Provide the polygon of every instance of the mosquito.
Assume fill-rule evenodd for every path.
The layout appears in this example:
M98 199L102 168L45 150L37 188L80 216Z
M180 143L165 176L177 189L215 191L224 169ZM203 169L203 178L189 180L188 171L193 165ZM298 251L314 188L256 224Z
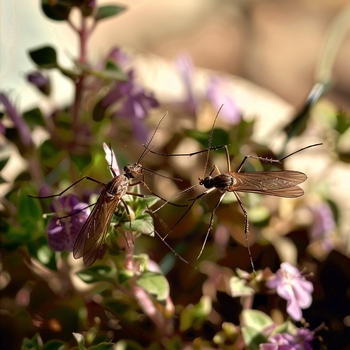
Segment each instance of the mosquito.
M73 248L73 255L76 260L83 257L83 261L86 266L91 266L98 258L103 246L107 232L111 222L114 212L121 202L130 218L130 213L127 205L122 196L129 195L146 198L145 195L128 191L130 188L141 184L145 186L149 192L166 202L171 203L160 196L151 191L144 181L144 171L146 171L167 178L169 177L157 173L147 168L143 167L140 163L146 155L150 151L149 147L161 123L166 115L166 113L160 121L148 142L146 147L135 164L129 164L124 167L124 173L121 174L117 165L113 165L114 154L110 146L111 158L109 167L113 177L109 182L105 183L86 175L58 194L43 197L31 196L30 197L40 199L58 197L75 185L85 179L97 183L103 187L92 211L85 222L78 235ZM189 263L164 241L167 247L178 257L187 264ZM58 218L61 219L76 214L79 210L69 215ZM141 180L134 182L130 181L141 176ZM154 229L155 234L162 239L161 235ZM108 146L104 144L105 151ZM184 206L182 205L172 204L178 206ZM174 179L180 181L182 179Z
M296 198L301 196L305 193L298 185L304 182L308 177L300 171L286 170L247 172L242 172L242 169L247 159L256 159L264 162L281 164L286 159L297 153L312 147L322 145L322 143L313 144L302 148L278 160L256 156L246 155L235 172L231 170L229 151L226 145L211 147L215 123L221 109L221 107L215 118L208 140L208 148L205 150L184 154L163 154L150 150L150 152L158 155L169 156L190 156L206 152L206 158L203 176L198 179L198 183L186 189L171 197L170 200L184 193L191 191L198 186L203 186L206 190L194 198L190 199L191 203L185 212L177 221L169 232L163 238L163 242L167 237L187 214L195 203L199 199L216 190L218 190L221 194L212 211L208 228L200 251L197 260L202 254L213 225L215 213L227 192L232 192L236 198L245 218L244 229L245 239L252 269L255 275L255 269L253 261L248 238L249 232L249 221L248 214L237 192L253 193L288 198ZM224 148L226 157L227 168L227 172L221 173L218 167L214 165L208 174L207 171L209 164L209 152L214 149ZM162 208L167 203L163 203L155 212Z

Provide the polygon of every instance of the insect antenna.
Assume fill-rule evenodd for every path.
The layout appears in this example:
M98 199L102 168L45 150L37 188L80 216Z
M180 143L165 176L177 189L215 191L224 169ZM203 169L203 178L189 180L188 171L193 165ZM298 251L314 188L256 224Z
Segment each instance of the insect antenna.
M211 129L209 134L208 141L208 147L206 151L207 152L206 155L205 165L204 167L203 178L205 178L207 169L209 164L209 157L212 143L215 124L220 112L223 107L223 105L221 105L216 115Z
M28 195L29 197L34 198L41 199L58 197L65 193L66 192L71 188L83 180L86 179L93 182L97 183L102 186L106 186L106 183L100 181L89 176L85 176L75 182L69 186L64 190L57 194L45 196L38 196Z
M313 144L302 148L280 159L279 158L279 162L281 162L286 159L295 154L310 148L322 145L324 143L315 143L317 144Z
M164 119L168 114L168 112L166 112L158 123L151 137L147 143L146 142L145 148L139 158L137 162L138 165L141 161L150 151L149 147L154 138L155 135L158 130L160 125Z

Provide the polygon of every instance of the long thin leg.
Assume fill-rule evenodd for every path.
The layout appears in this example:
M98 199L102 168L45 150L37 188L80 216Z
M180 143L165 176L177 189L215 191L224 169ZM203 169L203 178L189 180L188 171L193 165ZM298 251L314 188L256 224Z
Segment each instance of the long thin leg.
M185 212L178 220L173 226L169 232L164 237L165 240L168 236L175 228L179 223L187 214L190 210L197 200L208 194L214 190L216 189L214 188L213 188L206 191L194 198L192 202Z
M256 275L256 273L252 256L251 252L248 238L249 230L249 223L248 214L240 198L236 192L234 191L233 190L234 195L235 195L243 213L245 218L244 228L245 238L246 243L248 251L250 262L254 275Z
M174 253L174 255L178 257L181 260L187 264L191 266L196 269L196 267L190 263L174 250L165 240L165 238L163 238L155 229L154 232L163 242L168 248L170 250Z
M83 211L88 208L94 206L97 202L94 203L89 205L88 205L85 207L79 210L75 211L72 213L64 216L58 217L57 218L57 219L61 219L65 218L70 217L78 213ZM49 214L43 214L45 215L49 215ZM54 216L56 214L54 213L53 213ZM50 216L51 215L52 215L51 213Z
M255 159L259 160L266 163L277 163L281 164L283 160L284 160L289 157L306 149L317 146L322 145L322 143L316 143L318 144L313 144L302 148L282 158L278 160L270 158L254 156L248 155L244 157L239 167L238 168L237 172L240 172L244 164L248 158Z
M221 203L224 196L225 196L226 192L220 196L220 197L218 201L213 209L210 220L209 227L206 234L203 244L198 256L197 257L198 260L202 254L208 238L210 231L212 230L214 218L214 215L217 209Z
M86 179L90 181L92 181L101 185L102 186L106 186L106 184L98 180L88 176L85 176L83 177L72 184L60 193L54 195L44 196L37 196L27 195L32 198L36 198L41 199L58 197L60 196L82 180Z
M229 152L227 146L225 146L225 152L226 156L227 168L229 173L231 172L231 168L230 159Z
M237 172L238 174L249 157L251 159L256 159L266 163L277 163L281 164L281 161L270 158L259 157L257 156L246 155L243 159L240 165L237 170Z
M169 204L178 207L186 207L189 205L182 205L173 203L169 201L152 191L145 182L144 179L144 175L142 179L143 180L138 181L134 183L130 183L129 186L133 186L141 184L153 195L159 198L160 199L166 203L163 203L162 208L165 204ZM143 197L142 196L146 199L146 197L147 196L143 195L139 197ZM158 207L157 212L159 209Z
M170 197L170 199L164 202L161 206L154 210L151 210L152 213L155 213L161 209L172 200L177 197L194 189L194 188L198 186L198 184L196 184Z
M149 149L149 151L150 153L162 156L185 156L190 157L194 155L199 154L206 152L208 152L208 149L203 150L189 153L168 154L164 153L160 153L153 151ZM219 146L215 146L210 148L209 151L220 149L228 146L224 145L221 145ZM146 148L146 147L144 144L143 146Z

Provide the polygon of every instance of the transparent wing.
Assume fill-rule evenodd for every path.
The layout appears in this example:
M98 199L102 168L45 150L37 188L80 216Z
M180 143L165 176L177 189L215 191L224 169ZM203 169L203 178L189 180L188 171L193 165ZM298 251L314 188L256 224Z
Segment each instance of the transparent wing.
M105 188L101 193L95 206L81 230L75 242L73 250L73 255L75 259L83 257L84 263L87 266L91 266L96 260L103 245L104 240L115 210L120 201L120 196L111 201L105 194L106 192Z
M238 182L230 187L230 191L254 193L289 198L295 198L303 195L304 191L297 185L303 182L308 178L304 173L293 171L285 170L283 171L256 172L238 173L230 173Z

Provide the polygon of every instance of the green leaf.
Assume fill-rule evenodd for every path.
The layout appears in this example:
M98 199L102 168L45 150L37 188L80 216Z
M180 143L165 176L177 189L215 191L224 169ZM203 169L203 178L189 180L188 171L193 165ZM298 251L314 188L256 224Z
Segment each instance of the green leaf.
M121 13L126 10L126 7L124 6L110 5L104 5L106 6L101 6L99 7L95 16L95 20L98 21L111 17L112 17Z
M53 121L56 127L62 129L71 129L72 127L72 116L68 112L62 111L60 112L55 114Z
M123 226L125 230L130 230L133 232L139 233L147 235L154 236L154 230L153 219L150 214L149 215L148 213L141 216L135 218L135 220L129 221L124 222Z
M249 216L250 222L252 222L253 223L255 227L263 227L268 224L270 218L270 214L269 210L265 206L259 205L252 207L249 212Z
M246 281L239 278L235 276L233 276L230 280L230 286L231 296L234 297L249 296L254 295L254 289L246 285Z
M121 299L121 300L114 298L106 298L106 296L103 300L103 307L104 307L108 309L117 315L121 315L125 314L129 309L130 311L131 306L126 303L125 300Z
M244 343L246 348L250 350L259 350L259 344L267 342L267 340L260 331L255 328L246 326L243 326L241 329L242 334Z
M103 101L99 101L94 107L92 113L93 120L96 122L100 122L101 121L105 118L106 114L106 108L102 107L101 102Z
M259 330L261 330L273 324L274 323L270 317L266 314L263 312L256 310L248 310L248 309L242 311L242 318L244 322L243 323L244 325L255 328Z
M107 60L105 67L105 70L110 71L118 72L123 73L122 69L114 62L110 60Z
M176 335L171 338L172 339L166 338L164 338L162 342L162 344L165 348L167 350L180 350L185 348L180 337L181 336ZM196 349L196 347L193 348Z
M117 270L108 266L93 266L88 268L87 268L78 272L77 273L78 277L83 281L86 283L93 283L103 281L112 282L113 284L116 280L117 274Z
M7 163L10 158L11 157L6 157L8 158L4 158L0 160L0 171L3 170L3 169Z
M105 342L101 343L100 344L89 347L89 350L113 350L114 348L114 344Z
M134 276L134 273L132 271L123 269L118 271L118 283L121 284L128 280Z
M20 191L18 209L17 215L18 221L21 224L29 219L35 222L42 221L42 210L40 205L38 201L30 197L27 195L34 192L31 187L23 185Z
M49 69L52 68L56 68L58 67L57 60L57 56L56 52L54 48L50 46L46 46L41 48L30 51L29 50L29 54L33 61L40 67Z
M162 274L149 271L145 271L137 280L137 284L151 295L161 302L166 300L169 295L170 290L168 282L166 278Z
M74 333L74 332L72 333L76 340L78 344L78 349L81 350L87 350L84 345L85 343L85 339L83 335L79 333Z
M27 247L30 254L43 264L45 266L50 269L54 271L57 271L56 257L56 253L49 248L47 240L46 232L41 236L38 239L34 240L33 239L29 242L27 243Z
M124 82L129 80L128 75L121 71L115 70L104 70L100 71L89 69L85 67L81 67L84 72L90 75L95 76L101 79L112 80L113 80Z
M81 155L74 155L70 154L70 158L75 165L76 165L79 170L80 173L88 166L90 165L92 161L92 157L91 154Z
M218 146L225 145L229 144L229 135L225 130L221 129L214 129L213 134L211 146L212 147ZM189 130L185 132L187 133L186 134L194 139L201 144L204 148L208 148L208 141L210 132L202 132L194 130Z
M150 208L154 205L160 200L159 197L151 195L148 195L146 199L147 204L147 206L145 202L145 206L144 209L149 208Z
M48 0L42 0L41 5L43 11L45 15L49 18L53 20L60 21L67 20L69 16L71 10L71 6L69 1L67 0L54 0L56 1Z
M35 108L25 112L24 111L23 118L27 123L32 130L35 126L45 126L45 123L43 115L40 109L39 108Z
M55 256L55 254L49 247L45 245L46 246L42 246L38 249L37 254L38 259L43 265L47 266Z
M38 350L42 349L41 345L40 344L42 341L39 334L37 332L33 337L32 339L25 338L22 343L22 345L21 350Z
M340 134L343 134L350 126L350 117L348 113L344 112L338 112L336 116L336 120L337 120L335 128Z
M63 350L65 349L67 344L61 341L57 340L52 340L45 344L42 350Z
M49 139L45 141L42 144L39 149L40 155L40 162L43 166L50 167L52 168L57 166L57 164L59 161L61 150L59 149L53 144L52 140Z
M115 344L114 350L144 350L145 348L140 346L139 344L134 341L130 340L122 340Z
M211 300L208 296L203 296L198 304L194 305L189 305L184 309L182 311L180 317L180 331L184 331L192 327L199 329L202 325L211 311L212 307Z

